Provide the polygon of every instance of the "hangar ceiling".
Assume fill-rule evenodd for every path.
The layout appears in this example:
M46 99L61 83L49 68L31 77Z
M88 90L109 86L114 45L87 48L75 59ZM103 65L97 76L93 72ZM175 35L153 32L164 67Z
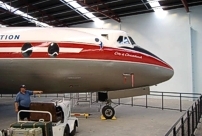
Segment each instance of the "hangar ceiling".
M121 22L120 17L132 15L141 14L152 12L155 12L155 10L160 8L164 10L167 10L184 7L185 12L189 12L190 6L202 5L202 0L149 0L91 0L0 0L0 24L7 26L45 26L64 27L68 27L77 24L92 22L96 20L96 19L100 20L113 19L114 21ZM159 5L154 3L152 6L152 2L159 2ZM77 6L72 5L71 3L76 3L77 1ZM24 14L29 14L25 16L21 16ZM37 22L43 23L41 24L35 22Z

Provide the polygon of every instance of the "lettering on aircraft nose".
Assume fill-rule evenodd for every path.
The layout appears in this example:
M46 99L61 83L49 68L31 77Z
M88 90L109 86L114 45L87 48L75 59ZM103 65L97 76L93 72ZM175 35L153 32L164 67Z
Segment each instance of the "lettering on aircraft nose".
M59 55L59 47L57 43L50 43L48 49L48 53L50 56L51 57L55 57Z
M114 55L118 56L129 57L141 59L144 58L140 55L137 55L128 53L114 52Z
M27 43L23 44L23 45L21 49L22 55L25 57L30 57L31 53L32 55L33 48L31 44L30 43Z

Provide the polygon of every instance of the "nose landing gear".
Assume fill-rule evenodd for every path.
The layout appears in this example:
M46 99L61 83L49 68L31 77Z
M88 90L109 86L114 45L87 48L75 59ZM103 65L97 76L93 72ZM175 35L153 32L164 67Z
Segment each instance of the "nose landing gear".
M105 120L106 119L116 119L115 116L115 111L113 107L111 105L112 102L111 99L108 99L108 95L107 92L98 92L98 101L106 103L106 105L102 108L101 113L102 113L101 118L101 119ZM99 112L101 108L101 104L99 110Z
M115 113L114 107L113 109L111 106L107 105L103 107L102 110L102 114L104 117L104 118L108 119L112 119L114 117Z
M116 119L115 116L115 111L113 107L111 105L111 100L107 100L106 103L106 104L102 109L102 114L101 119Z

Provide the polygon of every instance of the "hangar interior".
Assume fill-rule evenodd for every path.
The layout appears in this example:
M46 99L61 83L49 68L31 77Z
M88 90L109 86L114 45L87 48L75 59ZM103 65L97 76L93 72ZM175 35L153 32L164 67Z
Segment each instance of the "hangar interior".
M152 88L154 90L159 90L185 92L200 92L201 85L200 82L201 72L199 72L202 66L200 59L201 30L202 30L200 23L202 19L201 16L201 6L202 2L199 0L168 0L170 1L160 0L157 4L155 1L137 0L129 0L125 1L115 0L93 0L77 1L82 7L78 8L78 6L73 5L75 1L55 0L32 1L32 0L27 1L23 0L22 1L14 0L5 0L0 2L0 10L1 26L19 27L38 26L46 27L50 26L57 27L81 27L115 29L126 31L135 41L138 45L154 53L172 65L175 71L175 76L169 81ZM83 6L87 10L84 14L80 10ZM164 9L162 13L156 11ZM24 16L27 12L29 16ZM14 8L10 10L9 7L13 7Z
M151 90L155 91L168 92L197 93L201 93L202 84L200 84L200 78L202 74L199 69L202 69L202 62L200 61L202 48L201 46L202 40L202 0L160 0L156 1L138 0L28 0L2 0L0 3L0 26L3 27L75 27L96 28L121 30L125 31L134 39L136 44L152 52L167 62L173 67L175 72L173 77L169 80L156 86L152 86ZM163 122L166 116L171 121L165 126L167 130L180 117L182 113L173 113L166 111L158 114L164 114L165 116L153 116L157 113L152 110L148 111L137 108L138 112L133 109L122 107L119 109L120 118L127 115L124 127L130 119L137 115L139 119L133 121L141 122L141 118L153 115L151 119L146 118L150 121L149 123L154 124L157 119L161 118L161 122L156 124L160 126L167 121ZM111 132L105 133L92 127L90 131L85 135L90 135L97 136L92 132L96 131L105 135L109 134L113 135L113 131L120 129L124 126L118 125L115 129L116 130L104 128ZM136 126L130 125L130 127L124 129L124 132L119 130L118 133L124 134L130 136L135 134L129 131ZM147 133L146 135L156 135L164 133L161 129L157 130L157 127L152 125L147 128L151 130L154 128L158 131L155 133ZM88 124L90 126L92 122L95 123L101 123L94 119L86 121L81 119L84 123L82 125ZM6 102L10 104L8 107L12 108L11 104L4 97L0 103ZM145 121L138 127L142 128L148 123ZM125 114L120 111L129 110L130 114ZM185 107L187 108L192 105L186 102ZM144 135L141 131L136 129L139 135ZM107 127L110 127L110 124L115 125L111 122L107 122ZM77 135L82 135L82 132L86 129L82 129ZM144 117L138 116L143 112L148 114L144 114ZM3 109L7 109L5 106L0 113L3 114ZM77 1L79 5L71 5L76 3ZM124 101L128 104L128 99ZM175 105L175 103L170 103L171 105ZM95 112L96 108L91 112ZM8 115L14 116L12 113ZM42 100L40 99L33 99L34 100ZM155 104L160 102L157 101ZM123 123L119 121L120 124Z

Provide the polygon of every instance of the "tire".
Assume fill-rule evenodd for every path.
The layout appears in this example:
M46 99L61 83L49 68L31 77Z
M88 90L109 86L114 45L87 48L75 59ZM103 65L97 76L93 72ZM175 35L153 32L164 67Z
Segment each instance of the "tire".
M74 123L74 128L71 133L71 136L74 136L76 133L76 123Z
M102 109L102 113L105 118L108 119L112 119L115 114L115 112L114 108L113 108L110 106L104 106Z
M67 124L66 127L65 127L63 136L70 136L69 127Z

